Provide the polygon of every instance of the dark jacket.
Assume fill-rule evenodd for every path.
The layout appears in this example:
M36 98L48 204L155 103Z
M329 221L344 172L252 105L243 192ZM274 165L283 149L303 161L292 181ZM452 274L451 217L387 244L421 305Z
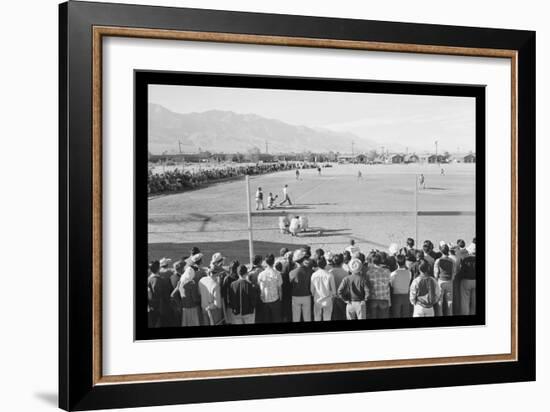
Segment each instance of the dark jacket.
M222 282L221 283L221 296L226 306L229 306L229 292L230 286L233 282L238 280L239 278L238 276L231 273L224 277L224 278Z
M431 308L438 302L439 298L438 288L437 281L432 276L426 275L422 275L413 281L411 287L410 300L411 304L415 305L417 304L425 308Z
M460 270L459 274L461 279L465 279L474 280L476 279L476 259L474 255L468 255L461 260L460 266Z
M311 283L312 269L302 266L298 266L298 267L289 272L289 278L291 285L291 292L292 296L302 297L311 295L310 287Z
M170 317L172 313L172 309L170 299L171 289L170 279L161 277L159 274L151 274L148 279L148 290L149 300L148 302L150 311L158 312L161 317L162 326L164 326L170 321Z
M438 274L438 278L443 281L447 281L452 280L454 265L455 264L453 260L447 256L443 256L436 261ZM434 270L435 273L435 267Z
M248 315L254 313L254 312L258 298L258 289L253 283L246 279L241 278L231 283L229 288L228 299L228 303L235 315Z
M358 274L351 274L344 278L341 283L338 289L338 296L343 300L347 302L354 301L365 301L369 295L368 281L365 277Z

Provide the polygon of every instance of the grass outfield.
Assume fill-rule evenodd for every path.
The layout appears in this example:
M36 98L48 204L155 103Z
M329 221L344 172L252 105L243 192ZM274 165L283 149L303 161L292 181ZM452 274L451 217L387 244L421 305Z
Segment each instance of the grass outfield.
M475 164L457 164L445 165L445 176L441 176L438 165L336 165L331 168L323 168L320 177L314 169L301 171L301 180L296 180L294 170L250 177L250 187L252 198L257 186L262 187L266 199L269 192L280 195L278 201L282 200L282 186L287 183L293 205L253 213L252 219L256 253L277 252L281 246L297 247L304 244L340 252L353 237L362 248L386 248L393 241L401 245L408 236L414 237L414 192L416 175L422 173L426 176L426 189L418 191L418 210L429 214L418 217L418 240L431 239L435 244L441 240L454 241L461 237L468 241L475 236L475 217L472 213L460 216L431 215L430 212L475 212ZM149 259L165 256L176 258L187 252L191 245L197 244L208 256L215 251L221 251L230 259L248 257L245 179L211 185L204 189L157 197L149 200ZM279 233L278 220L282 214L307 216L312 230L295 238ZM361 170L363 177L359 180L356 173Z

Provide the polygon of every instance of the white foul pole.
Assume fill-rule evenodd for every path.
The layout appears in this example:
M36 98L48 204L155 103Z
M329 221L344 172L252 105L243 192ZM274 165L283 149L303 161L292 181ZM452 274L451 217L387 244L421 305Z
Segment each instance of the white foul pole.
M251 209L250 200L251 202L250 190L249 175L246 175L246 196L247 214L248 224L249 246L249 253L250 265L252 265L254 255L253 242L252 217L251 219Z
M418 190L419 178L417 174L415 174L415 180L414 201L414 229L415 237L414 236L416 248L417 247L418 249Z

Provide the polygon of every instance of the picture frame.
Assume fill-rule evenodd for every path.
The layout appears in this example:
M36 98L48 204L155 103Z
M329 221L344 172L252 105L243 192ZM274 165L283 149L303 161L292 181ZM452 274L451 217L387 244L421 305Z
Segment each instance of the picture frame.
M83 410L314 395L524 381L535 380L535 160L535 32L526 31L264 14L69 1L59 7L59 154L59 240L59 406L66 410ZM110 375L103 372L103 278L104 184L110 178L102 171L103 87L102 76L103 40L110 37L267 46L306 48L506 59L510 62L511 102L509 119L496 119L509 125L511 132L510 182L511 276L509 353L332 363L274 365L270 366ZM487 271L491 270L490 262L486 262Z

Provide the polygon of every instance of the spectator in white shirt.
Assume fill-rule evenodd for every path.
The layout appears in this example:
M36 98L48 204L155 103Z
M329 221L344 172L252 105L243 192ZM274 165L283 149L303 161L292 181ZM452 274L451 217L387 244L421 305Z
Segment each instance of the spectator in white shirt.
M411 306L409 300L409 286L411 282L411 272L406 267L406 257L403 255L397 255L396 259L398 267L390 276L391 296L391 310L393 318L398 318L411 317Z
M337 292L333 275L325 270L326 264L326 259L322 256L317 259L318 270L312 275L311 282L311 293L313 297L314 305L314 321L327 321L331 320L333 305L333 299Z
M281 274L273 268L275 261L274 255L272 254L266 256L264 263L267 268L258 275L258 283L260 291L260 296L262 304L262 321L268 323L277 322L281 322L282 318L282 307L281 303L282 295L282 286L283 282Z

